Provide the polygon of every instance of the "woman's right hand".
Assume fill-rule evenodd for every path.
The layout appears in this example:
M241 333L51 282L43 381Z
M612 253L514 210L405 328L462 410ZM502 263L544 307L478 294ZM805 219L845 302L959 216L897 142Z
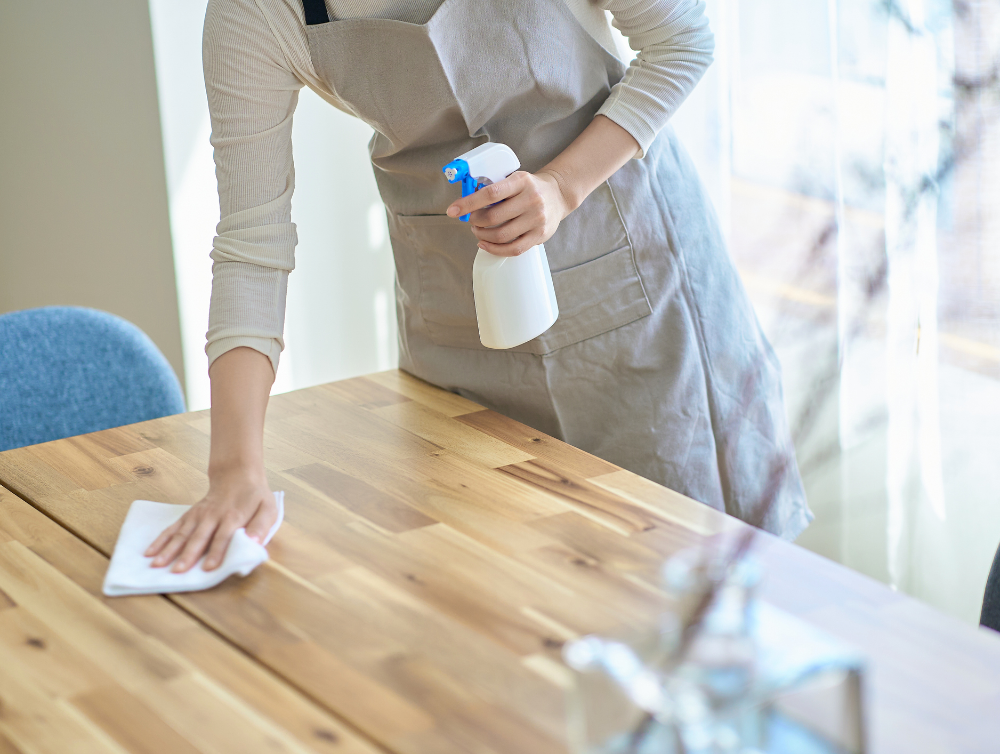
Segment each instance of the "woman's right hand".
M266 478L263 461L263 438L265 413L274 374L269 357L249 347L239 347L223 353L211 364L211 448L208 468L209 492L173 525L162 532L146 551L146 557L154 557L153 567L163 567L173 563L171 570L177 573L188 571L207 552L203 567L207 572L221 565L233 533L243 526L251 538L262 542L277 518L277 505Z
M166 567L172 563L171 572L185 573L205 555L203 570L210 571L220 566L233 535L239 528L245 528L248 537L261 544L277 519L278 512L274 496L268 485L264 472L261 468L253 470L236 470L217 473L210 478L210 488L206 496L182 516L176 523L164 530L145 552L146 557L154 557L152 567Z

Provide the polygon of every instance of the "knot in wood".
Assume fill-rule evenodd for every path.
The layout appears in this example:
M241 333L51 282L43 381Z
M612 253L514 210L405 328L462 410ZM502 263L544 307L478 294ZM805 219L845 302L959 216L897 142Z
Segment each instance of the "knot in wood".
M332 731L324 729L314 729L314 735L320 739L332 743L337 743L339 740L338 736Z

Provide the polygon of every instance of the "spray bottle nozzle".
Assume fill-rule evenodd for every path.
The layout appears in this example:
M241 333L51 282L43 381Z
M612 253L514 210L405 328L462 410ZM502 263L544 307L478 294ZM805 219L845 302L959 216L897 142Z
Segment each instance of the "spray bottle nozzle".
M454 183L461 181L463 197L469 196L485 186L501 181L519 168L520 163L513 151L504 144L487 142L463 154L444 166L443 171L448 181ZM466 222L470 219L466 214L461 219Z
M478 181L470 174L469 165L465 160L458 158L447 164L443 169L445 176L449 183L455 183L461 181L462 193L463 197L469 196L479 188ZM466 214L459 219L464 222L469 222L470 215Z

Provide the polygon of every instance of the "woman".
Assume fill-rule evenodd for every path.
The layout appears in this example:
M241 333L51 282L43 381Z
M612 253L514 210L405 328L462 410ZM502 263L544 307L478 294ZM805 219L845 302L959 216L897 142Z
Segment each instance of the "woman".
M261 538L277 515L263 469L262 437L265 408L280 354L287 275L293 266L291 118L303 84L375 128L370 157L387 211L397 274L401 368L685 494L786 537L794 538L811 520L792 453L782 407L779 368L725 251L713 213L691 164L666 123L711 61L712 39L698 0L211 0L206 19L204 56L222 215L212 255L215 265L208 345L212 391L212 437L208 495L149 548L155 565L185 572L205 553L204 569L217 568L237 527ZM489 351L479 344L470 277L476 242L491 254L514 255L545 242L562 316L545 335L511 351ZM463 200L442 176L441 166L487 140L508 144L519 157L524 170ZM640 54L627 70L615 55L605 8ZM469 226L456 219L471 211Z

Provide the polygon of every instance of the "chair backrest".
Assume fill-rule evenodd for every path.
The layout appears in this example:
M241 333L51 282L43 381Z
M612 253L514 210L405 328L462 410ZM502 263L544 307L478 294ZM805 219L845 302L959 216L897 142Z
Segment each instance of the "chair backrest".
M46 307L0 315L0 451L178 413L185 411L182 390L168 362L148 337L136 326L108 313L77 307Z

